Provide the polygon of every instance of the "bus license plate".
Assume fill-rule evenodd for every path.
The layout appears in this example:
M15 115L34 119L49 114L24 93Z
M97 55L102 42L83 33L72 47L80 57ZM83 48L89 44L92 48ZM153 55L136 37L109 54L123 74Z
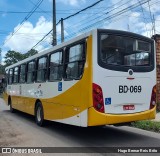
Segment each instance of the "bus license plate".
M133 105L123 105L123 110L135 110L135 106Z

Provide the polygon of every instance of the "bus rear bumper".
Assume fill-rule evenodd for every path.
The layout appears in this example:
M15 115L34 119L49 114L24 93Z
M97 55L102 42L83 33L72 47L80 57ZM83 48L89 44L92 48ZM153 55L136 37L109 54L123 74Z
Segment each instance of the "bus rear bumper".
M141 120L154 119L156 114L156 107L153 108L153 109L142 112L131 114L120 114L122 115L118 114L107 114L101 113L97 111L92 107L88 109L88 126L92 126L105 125L116 124L120 123L124 123L136 121Z

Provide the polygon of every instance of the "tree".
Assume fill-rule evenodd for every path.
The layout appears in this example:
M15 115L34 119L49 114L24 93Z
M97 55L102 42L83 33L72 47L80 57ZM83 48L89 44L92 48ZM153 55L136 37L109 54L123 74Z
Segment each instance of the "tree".
M23 60L24 58L23 54L20 53L12 50L13 51L9 50L6 54L4 58L5 60L4 59L5 66L8 66L18 62L19 61Z
M6 67L18 62L24 59L32 56L38 53L38 51L34 49L31 49L31 50L24 54L22 54L19 52L9 50L6 54L4 58L5 60L4 59L5 67Z
M2 74L3 76L4 72L4 66L0 64L0 76Z
M25 59L26 58L27 58L32 56L38 53L38 51L34 49L32 49L27 52L28 53L23 54Z

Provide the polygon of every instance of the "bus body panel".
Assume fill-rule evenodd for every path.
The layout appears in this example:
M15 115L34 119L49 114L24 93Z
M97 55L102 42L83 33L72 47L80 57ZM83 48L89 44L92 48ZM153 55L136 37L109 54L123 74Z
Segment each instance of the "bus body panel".
M140 112L144 111L149 110L152 91L153 87L156 85L154 73L155 73L155 70L151 72L145 73L134 73L133 79L127 79L130 77L128 73L124 73L116 71L110 71L106 69L101 68L97 66L96 65L94 72L94 83L95 83L101 86L103 93L104 102L105 108L105 113L116 114L126 114ZM131 105L134 107L127 110L127 107L125 111L125 105L127 106ZM101 79L101 81L98 80Z
M92 36L89 36L87 40L86 59L86 63L85 63L83 76L80 80L66 81L62 80L59 84L59 82L51 82L39 83L25 84L27 83L22 84L18 84L8 85L7 88L7 95L11 97L12 103L13 108L25 112L29 114L34 115L36 100L41 101L44 111L44 119L63 123L68 124L80 126L87 127L88 123L88 107L90 107L92 103L92 63L91 65L92 58L90 57L92 54ZM59 91L59 86L60 84L61 85L61 89ZM8 98L5 99L8 101Z
M88 126L92 126L107 125L107 124L111 125L121 123L128 123L134 121L145 120L150 119L154 119L156 114L156 107L153 108L153 109L142 112L129 114L109 114L101 113L97 111L92 107L93 108L89 108L88 117L89 119Z
M156 68L150 72L134 72L131 67L132 72L133 71L132 75L129 74L129 69L128 72L120 71L116 71L103 68L98 65L98 56L99 50L97 41L96 41L98 37L98 32L95 32L95 36L93 43L93 63L94 61L93 68L93 83L97 84L98 85L102 88L104 105L104 110L106 114L130 114L135 113L142 112L146 111L150 109L150 105L152 90L153 88L156 84ZM155 68L155 64L154 62L154 66ZM107 30L106 33L107 35ZM154 55L155 57L155 52Z
M64 91L58 93L57 94L56 89L52 90L51 86L58 89L58 82L36 83L32 84L16 85L8 86L9 88L8 95L12 96L11 97L12 103L13 108L28 113L32 115L34 115L34 111L36 100L40 100L42 103L44 111L44 118L48 120L61 121L62 123L66 123L79 126L84 125L82 126L87 125L87 110L89 103L86 99L86 94L88 98L89 89L87 85L87 88L85 84L88 80L89 76L88 70L86 68L84 75L83 80L79 81L62 81ZM21 95L19 93L19 88L23 89L22 90ZM38 92L43 92L43 95L39 95L41 94ZM86 122L84 124L84 118L86 118ZM83 121L81 124L81 117ZM64 122L63 119L67 119ZM82 113L80 112L85 111ZM89 81L88 84L90 83Z
M82 81L70 81L70 85L68 85L68 81L62 81L64 91L60 92L57 96L57 93L51 89L49 88L56 86L55 88L58 88L58 82L48 82L48 84L44 83L39 84L41 83L28 84L21 85L7 86L10 88L7 95L11 97L12 104L13 108L29 114L34 115L34 112L36 101L37 100L41 101L44 111L44 119L49 120L55 121L68 124L86 127L87 125L87 116L89 101L84 99L88 99L90 93L89 88L86 84L91 84L90 81L90 77L88 71L90 72L90 70L86 69L84 75L84 77L80 80ZM38 96L36 88L37 89L39 85L41 85L40 90L44 93L43 97L42 96ZM23 92L19 95L19 88L22 88ZM49 92L48 97L44 95L48 93L46 92Z

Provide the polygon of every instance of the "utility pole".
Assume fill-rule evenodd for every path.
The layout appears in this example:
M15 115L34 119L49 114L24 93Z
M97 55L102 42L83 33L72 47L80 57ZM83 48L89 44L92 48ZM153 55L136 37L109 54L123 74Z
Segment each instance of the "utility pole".
M57 40L56 27L56 4L55 0L53 0L53 37L52 44L53 46L57 45Z
M153 14L153 34L154 36L156 32L155 23L155 18Z
M61 42L64 42L64 25L63 18L61 18Z
M127 25L128 31L130 31L130 27L128 23Z

